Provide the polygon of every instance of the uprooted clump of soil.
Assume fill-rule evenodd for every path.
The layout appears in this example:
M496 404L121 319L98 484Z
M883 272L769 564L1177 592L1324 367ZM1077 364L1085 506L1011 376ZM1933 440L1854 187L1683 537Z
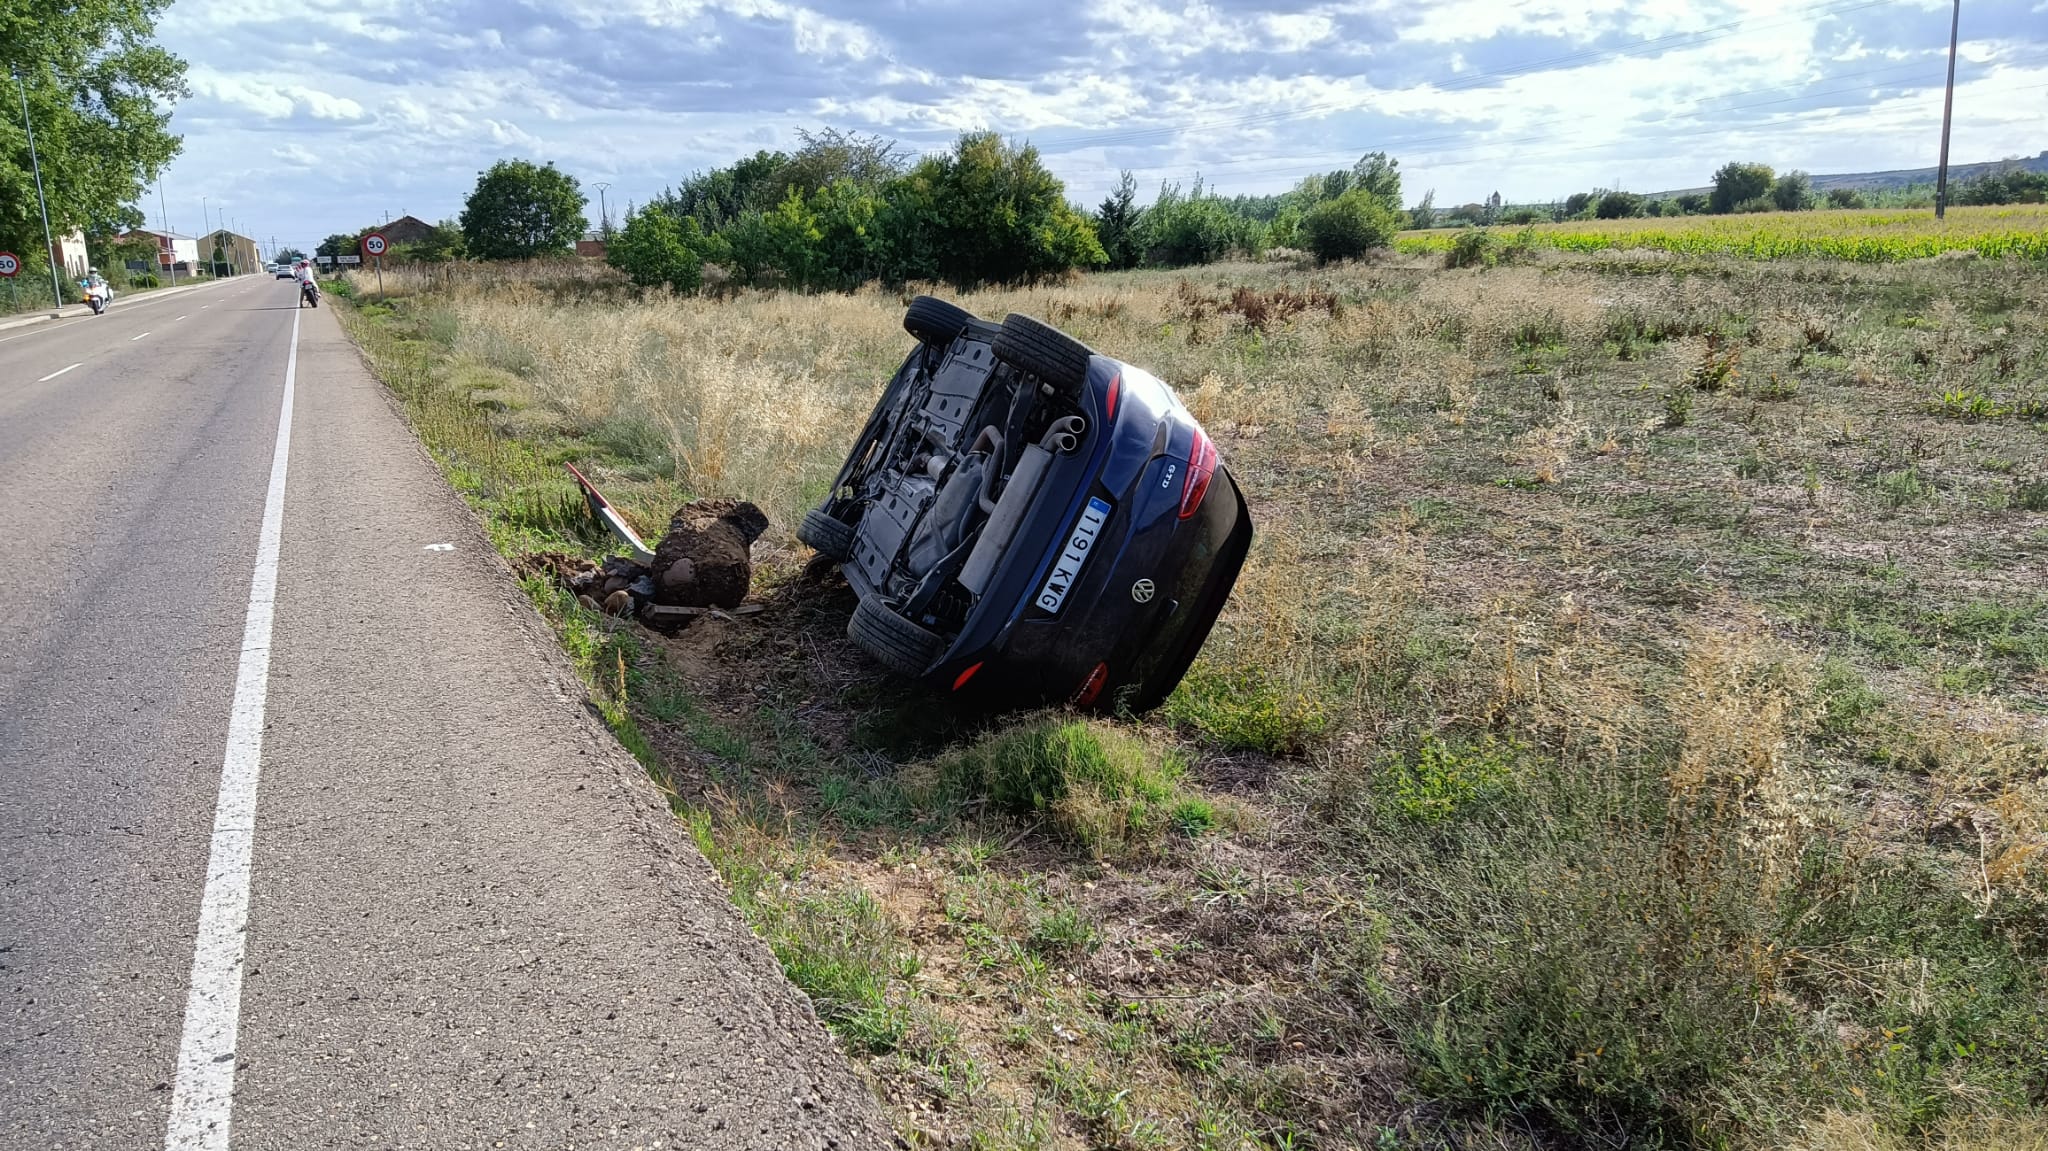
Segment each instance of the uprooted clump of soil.
M671 519L668 529L656 551L654 600L658 605L731 608L739 605L749 593L752 578L751 545L770 524L765 514L752 503L728 499L696 501L679 509Z
M752 582L751 546L770 524L765 514L751 502L729 499L696 500L677 509L649 567L623 555L607 557L601 564L553 550L521 556L514 566L523 574L543 577L571 591L586 608L620 616L637 616L652 626L679 626L704 610L738 608L748 596Z

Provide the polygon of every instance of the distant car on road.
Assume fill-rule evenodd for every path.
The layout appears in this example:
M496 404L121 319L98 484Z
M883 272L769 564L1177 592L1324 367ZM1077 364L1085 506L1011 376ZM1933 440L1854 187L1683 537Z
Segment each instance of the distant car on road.
M1153 708L1175 688L1204 644L1243 566L1254 533L1249 508L1211 441L1170 387L1144 370L1115 360L1030 317L1012 314L998 327L944 301L920 296L909 305L904 324L918 342L878 402L824 503L806 515L797 535L821 554L839 562L859 600L848 626L849 638L881 665L939 688L1005 703L1063 701L1085 708Z
M291 265L287 263L281 263L270 266L274 274L274 278L283 279L289 279L293 278L293 270Z

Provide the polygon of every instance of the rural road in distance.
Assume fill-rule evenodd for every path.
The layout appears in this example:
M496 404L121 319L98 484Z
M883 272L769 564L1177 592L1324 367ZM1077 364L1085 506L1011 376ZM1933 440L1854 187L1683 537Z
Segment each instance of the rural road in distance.
M0 331L0 613L0 1113L0 1149L869 1148L890 1143L874 1101L672 823L659 793L584 707L582 687L468 511L421 451L326 309L297 311L293 284L253 276L174 295L118 301L107 315Z

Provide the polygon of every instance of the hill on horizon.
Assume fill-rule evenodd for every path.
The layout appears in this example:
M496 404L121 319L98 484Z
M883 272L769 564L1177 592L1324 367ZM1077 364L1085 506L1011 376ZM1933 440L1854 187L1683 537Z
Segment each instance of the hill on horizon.
M1936 166L1922 168L1834 174L1811 174L1811 186L1817 193L1839 188L1862 190L1887 190L1934 183L1937 173ZM1950 165L1949 175L1951 186L1997 172L2013 169L2048 172L2048 149L2035 156ZM1707 193L1713 189L1711 185L1676 189L1644 194L1650 198L1664 198L1691 193Z

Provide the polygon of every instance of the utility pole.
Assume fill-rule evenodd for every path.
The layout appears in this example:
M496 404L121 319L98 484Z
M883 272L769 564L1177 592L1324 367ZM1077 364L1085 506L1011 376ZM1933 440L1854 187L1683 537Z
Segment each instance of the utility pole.
M1937 220L1945 219L1945 210L1947 199L1947 181L1951 124L1959 25L1960 0L1952 0L1952 16L1951 39L1940 147L1935 212Z
M46 255L50 262L51 280L55 307L61 309L63 302L57 269L58 255L49 223L46 200L40 174L39 159L35 143L24 83L18 68L13 70L21 100L24 125L29 143L42 222L46 238Z
M611 185L609 182L597 182L592 185L600 192L601 216L600 235L608 238L611 231L606 203L605 194Z

